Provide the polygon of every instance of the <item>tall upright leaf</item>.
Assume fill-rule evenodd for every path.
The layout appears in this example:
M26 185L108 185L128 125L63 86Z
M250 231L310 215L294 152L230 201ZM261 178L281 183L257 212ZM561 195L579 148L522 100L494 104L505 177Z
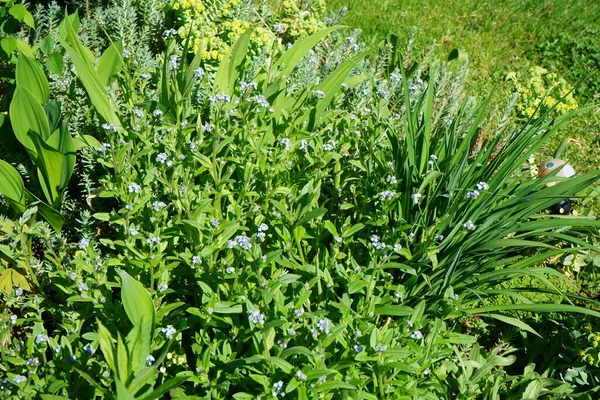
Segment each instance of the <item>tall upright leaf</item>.
M38 133L43 141L50 137L50 129L47 117L43 107L36 96L27 89L23 87L17 86L14 93L10 106L10 120L16 137L26 149L33 159L37 158L37 151L33 141L29 136L27 132L32 131Z
M28 89L38 100L42 104L46 104L49 100L49 90L47 78L38 62L24 55L20 55L17 61L15 76L17 86Z
M215 77L214 87L215 93L222 94L232 95L234 91L236 82L240 74L240 67L245 59L250 41L252 30L247 30L236 42L234 45L222 60Z

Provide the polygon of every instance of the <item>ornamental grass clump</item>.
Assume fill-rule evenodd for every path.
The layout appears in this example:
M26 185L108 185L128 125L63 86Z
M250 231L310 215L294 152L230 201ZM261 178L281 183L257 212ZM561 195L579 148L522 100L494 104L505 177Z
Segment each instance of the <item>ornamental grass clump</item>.
M11 396L162 398L313 398L502 397L529 393L533 372L513 378L505 369L517 360L510 342L481 347L477 336L463 329L461 318L472 316L513 326L532 336L539 334L512 311L569 312L599 317L599 312L571 304L571 293L556 290L555 280L568 281L558 272L541 264L547 259L596 247L585 241L585 230L600 225L592 218L549 215L545 210L559 199L577 196L598 180L600 172L577 176L543 190L553 176L532 181L522 166L567 119L540 118L518 126L488 118L489 98L480 104L462 94L463 70L456 76L437 64L407 68L397 51L348 53L347 40L336 41L340 27L329 27L272 53L272 59L255 68L252 50L252 31L246 31L224 55L216 73L202 70L202 52L189 59L169 36L159 68L141 71L128 61L108 71L100 69L75 34L76 17L67 16L61 27L61 40L89 97L98 126L94 148L96 187L81 205L89 217L76 238L60 237L39 225L3 222L3 254L18 263L29 263L38 276L38 286L26 291L11 287L1 327L5 339L2 351L10 370L0 372ZM521 292L545 290L564 297L562 304L531 304ZM549 287L508 289L498 285L517 277L529 277ZM543 388L567 395L576 389L552 376L543 380ZM44 251L33 254L19 241L44 234ZM474 149L481 130L498 132ZM117 65L122 53L114 51L107 56L107 65ZM489 300L503 295L515 302L490 305ZM298 79L312 67L316 79ZM323 67L328 59L341 60L333 66Z

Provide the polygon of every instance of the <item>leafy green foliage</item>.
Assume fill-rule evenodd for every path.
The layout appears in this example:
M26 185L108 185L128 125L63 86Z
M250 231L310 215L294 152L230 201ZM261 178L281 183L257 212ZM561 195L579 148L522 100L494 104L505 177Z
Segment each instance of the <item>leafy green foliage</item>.
M568 277L542 263L598 250L591 235L600 223L590 215L552 216L545 210L560 199L585 196L600 177L599 171L581 174L545 189L554 176L531 180L527 163L573 115L514 122L511 107L495 115L489 98L481 103L463 93L465 69L453 72L440 63L420 64L400 54L397 40L376 52L347 39L336 26L295 43L290 49L276 45L268 55L252 52L247 31L214 72L201 56L187 57L188 45L168 34L154 64L142 63L117 42L103 52L84 47L77 16L69 14L60 26L58 39L68 56L66 70L78 73L66 101L82 101L87 108L85 129L72 138L66 120L78 111L42 100L44 91L24 89L41 105L49 128L49 136L27 130L46 200L73 191L69 179L91 186L83 199L74 199L79 221L59 236L34 219L35 210L27 209L20 220L1 219L0 252L4 265L0 278L7 306L0 324L6 370L0 370L1 379L13 382L10 396L53 398L254 398L260 397L324 398L524 398L550 393L563 396L593 394L595 381L581 368L567 383L559 375L581 365L569 363L541 371L523 359L517 339L487 337L508 329L529 340L545 340L547 331L522 315L566 313L593 318L600 316L595 302L578 295ZM86 182L80 174L83 158L90 167ZM530 300L541 292L553 300ZM49 99L58 87L48 82ZM20 196L17 178L12 197ZM29 66L38 83L44 80ZM466 321L479 321L476 329Z

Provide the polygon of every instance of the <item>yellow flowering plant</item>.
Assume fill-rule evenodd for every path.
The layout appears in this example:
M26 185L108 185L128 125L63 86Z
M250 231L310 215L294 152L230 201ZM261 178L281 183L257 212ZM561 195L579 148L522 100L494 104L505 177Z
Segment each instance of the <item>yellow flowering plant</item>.
M306 4L300 0L287 0L272 6L267 7L270 14L268 20L277 21L273 26L266 26L266 19L261 19L258 12L253 8L253 3L240 0L175 0L172 4L172 9L175 13L178 26L178 35L184 39L190 36L191 43L190 50L200 53L203 60L208 61L220 61L227 52L232 44L250 27L254 27L251 39L251 46L256 49L271 47L276 42L282 43L294 41L299 38L307 36L323 28L322 16L325 10L325 4L324 0L313 1Z
M518 98L516 107L519 117L536 119L547 113L554 116L563 115L577 108L578 104L576 100L573 96L573 88L564 78L560 77L554 72L550 72L545 68L538 66L533 66L528 69L526 74L522 75L511 71L506 77L514 82L514 91L518 94Z

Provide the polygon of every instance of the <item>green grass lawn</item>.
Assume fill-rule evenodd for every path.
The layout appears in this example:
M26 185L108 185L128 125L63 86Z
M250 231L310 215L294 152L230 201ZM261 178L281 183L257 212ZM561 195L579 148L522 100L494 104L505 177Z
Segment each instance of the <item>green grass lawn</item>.
M512 83L505 80L506 74L512 71L524 73L530 65L539 65L554 70L574 86L587 78L577 89L577 98L580 104L599 103L600 96L600 0L558 0L554 1L534 0L431 0L425 1L403 0L328 0L328 6L331 12L347 5L349 11L342 22L362 30L368 40L377 41L382 39L389 33L395 33L406 40L413 26L418 28L416 48L425 50L435 42L435 56L445 58L453 48L457 48L466 53L469 61L470 76L468 82L470 93L480 98L487 96L492 88L496 89L496 101L504 102L512 90ZM564 137L574 137L584 144L585 153L574 148L569 150L566 155L573 163L578 171L588 171L600 166L600 152L595 151L600 144L600 121L597 107L576 118L549 147L548 152Z

